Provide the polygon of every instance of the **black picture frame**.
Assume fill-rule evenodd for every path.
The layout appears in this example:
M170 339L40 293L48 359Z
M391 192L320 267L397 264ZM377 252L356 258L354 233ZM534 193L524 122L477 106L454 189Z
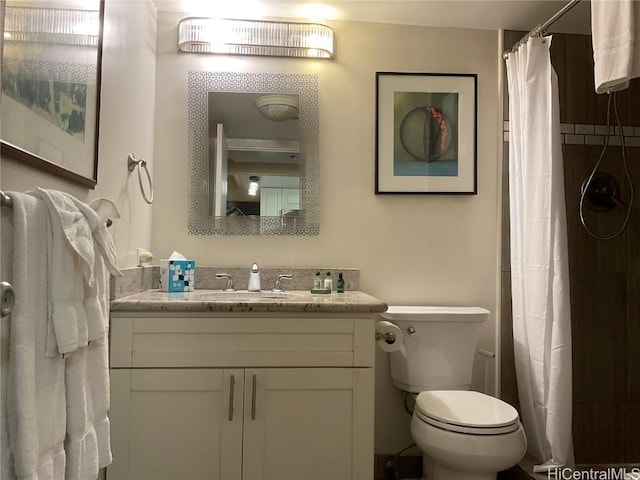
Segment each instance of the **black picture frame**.
M423 73L401 72L376 72L376 135L375 194L435 194L476 195L477 189L477 73Z

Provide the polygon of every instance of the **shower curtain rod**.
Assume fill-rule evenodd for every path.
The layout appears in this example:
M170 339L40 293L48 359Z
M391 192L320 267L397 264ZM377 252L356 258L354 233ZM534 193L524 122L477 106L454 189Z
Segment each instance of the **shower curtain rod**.
M13 201L11 197L2 191L0 191L0 203L1 205L6 207L13 208ZM109 227L113 224L113 221L109 218L107 218L106 222L106 226Z
M544 23L539 24L523 37L509 50L503 53L503 60L507 58L508 54L514 52L531 37L541 34L549 27L578 4L582 0L571 0L561 9Z

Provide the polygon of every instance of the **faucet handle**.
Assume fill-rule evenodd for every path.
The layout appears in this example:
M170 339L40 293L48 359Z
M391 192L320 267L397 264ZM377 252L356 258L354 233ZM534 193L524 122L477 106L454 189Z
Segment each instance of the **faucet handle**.
M281 274L276 277L276 278L272 292L284 292L284 290L282 286L282 280L287 280L292 279L292 275L290 274Z
M235 291L233 280L230 274L226 273L216 273L216 278L226 279L227 281L226 287L222 290L225 291L230 292Z

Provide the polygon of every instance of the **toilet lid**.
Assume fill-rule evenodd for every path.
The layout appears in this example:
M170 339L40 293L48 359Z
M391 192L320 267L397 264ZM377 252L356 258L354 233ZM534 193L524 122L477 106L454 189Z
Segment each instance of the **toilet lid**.
M474 391L426 391L419 394L416 400L416 414L424 421L438 427L463 433L482 434L496 434L507 433L519 429L519 418L518 413L514 407L496 398Z

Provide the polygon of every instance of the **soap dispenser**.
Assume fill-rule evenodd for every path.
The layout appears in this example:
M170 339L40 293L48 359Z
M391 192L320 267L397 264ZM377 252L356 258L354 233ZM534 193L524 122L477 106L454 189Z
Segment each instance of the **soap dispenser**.
M326 276L324 280L324 289L329 291L329 292L333 290L333 283L330 272L327 272Z
M254 263L251 268L248 286L248 291L253 292L260 292L261 290L260 274L258 264Z

